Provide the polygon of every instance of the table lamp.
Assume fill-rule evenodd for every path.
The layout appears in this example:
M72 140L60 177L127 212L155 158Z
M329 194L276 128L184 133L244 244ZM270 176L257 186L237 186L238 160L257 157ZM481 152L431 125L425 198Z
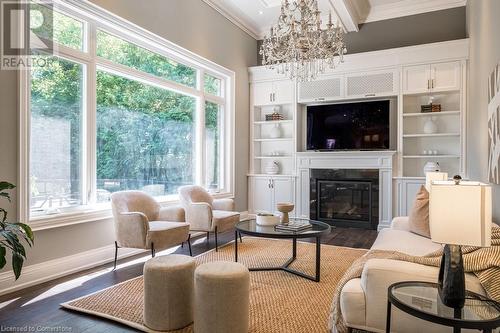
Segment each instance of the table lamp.
M446 172L427 172L425 173L426 179L426 183L425 187L428 192L430 192L430 187L433 181L444 181L448 180L448 173Z
M489 185L478 182L462 181L456 175L453 181L433 181L431 185L429 207L429 216L431 240L437 243L445 244L438 279L438 287L441 300L444 304L455 309L463 307L465 302L465 278L462 254L460 246L464 245L482 247L491 247L492 206L491 189Z

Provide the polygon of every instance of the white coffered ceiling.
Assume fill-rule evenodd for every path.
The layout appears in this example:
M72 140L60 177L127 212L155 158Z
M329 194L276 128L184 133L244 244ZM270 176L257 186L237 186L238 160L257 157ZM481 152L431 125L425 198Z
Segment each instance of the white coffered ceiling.
M464 6L467 0L318 0L319 6L324 16L322 20L326 20L330 11L335 20L338 18L347 31L358 31L358 25L362 23L383 20L456 7ZM203 0L256 39L262 39L278 18L280 11L281 0Z

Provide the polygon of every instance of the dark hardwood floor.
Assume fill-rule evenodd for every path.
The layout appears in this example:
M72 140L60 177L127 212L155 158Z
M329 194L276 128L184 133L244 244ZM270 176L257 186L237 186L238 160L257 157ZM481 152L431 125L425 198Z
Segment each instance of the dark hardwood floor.
M24 329L28 332L133 332L135 330L111 321L66 310L60 309L59 304L100 290L138 276L142 274L143 265L145 260L150 259L146 253L120 260L116 271L112 271L112 263L98 267L25 289L0 297L0 332ZM378 233L372 230L337 228L322 238L322 244L360 248L370 248ZM193 255L198 255L215 247L213 236L212 234L208 243L204 237L193 240ZM230 231L219 235L219 243L222 244L233 240L234 232ZM179 249L174 253L188 254L187 245Z

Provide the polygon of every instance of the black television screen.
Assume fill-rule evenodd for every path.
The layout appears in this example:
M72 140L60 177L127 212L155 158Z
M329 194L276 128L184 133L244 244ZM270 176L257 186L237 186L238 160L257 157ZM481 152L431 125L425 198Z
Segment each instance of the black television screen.
M365 102L307 106L307 150L380 150L389 149L390 145L390 100Z

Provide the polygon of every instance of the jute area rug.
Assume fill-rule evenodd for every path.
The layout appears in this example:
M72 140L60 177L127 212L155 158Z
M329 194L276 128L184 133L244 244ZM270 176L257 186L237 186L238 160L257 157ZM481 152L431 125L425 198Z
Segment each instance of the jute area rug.
M321 245L321 281L316 283L282 271L250 272L251 281L250 298L250 332L257 333L285 332L308 333L319 332L326 333L328 325L327 320L333 296L337 283L353 261L363 255L367 250ZM153 332L143 324L143 280L141 276L87 296L62 304L65 308L110 319L146 332ZM238 244L239 261L249 267L281 266L291 256L292 240L274 240L245 237L242 243ZM290 267L311 275L315 274L315 244L302 242L297 243L297 259ZM221 260L234 261L234 242L221 247L217 253L213 250L196 257L197 264ZM174 333L189 333L193 331L191 325Z

